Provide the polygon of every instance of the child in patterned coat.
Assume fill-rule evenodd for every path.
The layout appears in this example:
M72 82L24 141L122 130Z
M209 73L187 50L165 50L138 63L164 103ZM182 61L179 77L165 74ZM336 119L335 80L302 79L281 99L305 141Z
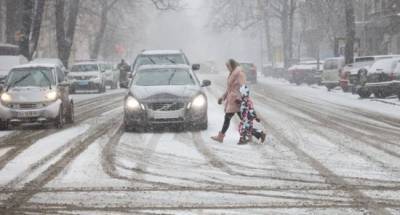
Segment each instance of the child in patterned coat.
M256 129L253 128L253 121L255 120L260 123L260 119L257 116L256 112L255 112L253 103L250 97L250 92L248 86L244 85L240 88L241 97L242 97L240 109L241 123L240 121L239 127L240 139L238 143L240 145L246 144L252 140L252 136L256 137L262 144L265 141L266 135L262 130Z

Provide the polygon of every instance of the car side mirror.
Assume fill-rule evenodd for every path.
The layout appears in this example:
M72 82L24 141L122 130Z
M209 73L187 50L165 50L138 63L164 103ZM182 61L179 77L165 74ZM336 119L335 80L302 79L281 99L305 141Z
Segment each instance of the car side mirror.
M193 64L192 66L192 70L196 71L199 70L200 70L200 64Z
M211 81L209 80L203 80L202 83L201 87L207 87L211 85Z

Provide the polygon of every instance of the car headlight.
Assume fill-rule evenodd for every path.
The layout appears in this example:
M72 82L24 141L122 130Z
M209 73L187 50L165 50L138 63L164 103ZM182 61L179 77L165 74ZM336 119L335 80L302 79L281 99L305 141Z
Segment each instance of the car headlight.
M126 101L126 106L127 108L132 110L137 109L141 108L140 107L140 104L136 99L131 96L129 96Z
M199 95L195 97L188 108L192 107L195 108L199 108L203 107L206 103L206 99L204 95Z
M8 103L12 101L12 100L11 96L7 93L3 93L1 96L1 98L0 98L2 102Z
M57 92L55 91L51 91L47 93L46 96L46 100L49 101L53 101L57 99L58 97Z

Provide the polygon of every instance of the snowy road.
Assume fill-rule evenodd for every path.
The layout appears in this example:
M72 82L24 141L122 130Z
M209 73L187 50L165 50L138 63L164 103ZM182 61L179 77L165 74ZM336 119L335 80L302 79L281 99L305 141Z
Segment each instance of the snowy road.
M207 90L209 101L209 128L205 132L187 131L182 132L152 131L144 133L124 133L121 122L123 91L116 91L103 95L76 95L76 112L77 124L62 130L22 130L0 133L0 209L2 213L55 214L191 214L369 214L400 214L400 106L395 102L386 103L368 100L362 100L336 92L328 92L317 87L295 86L276 80L261 78L259 84L252 86L252 94L257 109L263 120L262 125L268 132L268 141L262 145L253 144L244 146L235 145L239 137L236 131L238 120L234 121L223 144L214 143L208 138L219 130L223 119L223 107L216 105L217 97L222 94L224 80L222 76L208 75L214 84Z

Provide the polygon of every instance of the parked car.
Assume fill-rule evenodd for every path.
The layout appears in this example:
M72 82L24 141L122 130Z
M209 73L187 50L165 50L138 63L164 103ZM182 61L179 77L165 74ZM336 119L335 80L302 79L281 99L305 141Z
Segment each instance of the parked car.
M117 67L111 63L107 63L109 62L105 63L104 64L105 72L106 86L110 86L111 89L115 89L118 88L119 80L119 71Z
M124 112L124 121L126 130L131 130L148 127L153 125L178 124L197 127L201 129L206 129L208 124L207 111L207 97L202 88L208 86L212 83L205 79L201 84L196 75L188 65L145 65L140 67L134 75L129 87L129 92L125 99Z
M19 47L15 45L7 44L0 44L0 83L4 84L6 78L8 73L11 69L13 67L19 65L26 64L28 61L25 57L19 54Z
M188 59L182 50L143 50L136 58L131 68L132 68L132 74L134 74L140 66L145 65L176 65L180 64L191 65ZM200 64L194 64L191 66L193 71L201 70L200 69Z
M257 82L257 69L254 63L248 62L242 62L240 64L243 70L246 75L246 78L247 82L254 84L258 83Z
M24 65L13 67L7 77L5 85L1 87L0 108L0 129L7 129L9 125L18 125L26 123L52 124L58 128L62 128L65 123L74 123L74 111L73 100L69 95L69 84L65 79L65 75L61 68L58 64L46 63L29 63Z
M82 62L76 63L72 65L70 73L68 75L71 85L70 87L71 93L78 93L95 92L99 93L106 92L106 76L105 78L106 67L104 63L95 61L84 61Z
M360 97L369 97L372 92L376 98L384 98L391 95L396 94L400 91L400 58L390 58L392 59L387 59L376 61L370 68L366 77L366 82L364 86L359 91L362 93L359 93Z
M322 78L322 84L329 90L330 90L338 86L339 86L340 77L340 73L345 64L344 58L342 57L339 57L335 58L329 58L324 60Z
M314 61L303 61L289 68L288 71L289 80L291 83L295 83L298 85L305 83L310 85L313 84L321 84L322 79L321 77L323 65L324 61L320 61L318 66L317 61L312 60Z
M340 85L345 93L351 90L355 94L358 88L359 89L362 84L360 81L360 76L364 73L368 72L369 68L377 61L379 60L392 58L396 57L400 57L400 56L396 55L380 55L376 56L368 56L356 57L353 64L349 64L344 67L340 75Z

